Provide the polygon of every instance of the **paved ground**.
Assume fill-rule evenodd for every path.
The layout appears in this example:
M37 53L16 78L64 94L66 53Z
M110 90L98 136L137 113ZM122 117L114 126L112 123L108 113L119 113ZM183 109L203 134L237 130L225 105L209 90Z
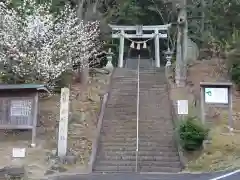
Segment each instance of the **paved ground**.
M238 174L235 174L225 178L222 179L224 180L239 180L240 178L240 173L236 173Z
M51 179L54 180L240 180L240 172L237 173L227 177L220 177L229 172L226 173L213 173L193 174L154 174L156 175L150 174L133 174L129 173L121 174L98 174L82 175L64 176L56 178Z

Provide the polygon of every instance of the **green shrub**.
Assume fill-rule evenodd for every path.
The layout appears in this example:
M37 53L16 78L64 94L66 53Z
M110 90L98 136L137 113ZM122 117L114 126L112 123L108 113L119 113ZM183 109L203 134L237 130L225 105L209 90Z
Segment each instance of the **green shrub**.
M197 150L200 148L201 148L203 142L207 136L208 132L208 130L201 124L199 120L194 117L188 117L182 121L179 126L178 132L180 137L180 142L183 149L187 151L192 151Z

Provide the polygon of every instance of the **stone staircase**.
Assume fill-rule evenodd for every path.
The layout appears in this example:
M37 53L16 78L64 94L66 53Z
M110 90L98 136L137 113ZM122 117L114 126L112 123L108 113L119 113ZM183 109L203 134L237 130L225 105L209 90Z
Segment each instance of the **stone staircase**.
M138 164L138 172L179 172L181 168L178 154L173 137L173 127L170 110L170 104L167 92L164 71L161 69L150 69L146 70L142 69L140 73L140 103L139 126L139 141ZM137 89L137 71L123 68L121 69L116 69L113 75L112 88L107 106L105 111L99 143L97 156L93 170L95 172L135 172L136 154L135 156L136 146L136 111Z
M149 69L153 67L155 62L154 63L153 59L142 59L141 57L140 65L140 69ZM135 69L136 71L137 67L137 63L138 59L137 58L133 59L135 58L129 58L131 59L127 59L125 63L125 67L129 69Z

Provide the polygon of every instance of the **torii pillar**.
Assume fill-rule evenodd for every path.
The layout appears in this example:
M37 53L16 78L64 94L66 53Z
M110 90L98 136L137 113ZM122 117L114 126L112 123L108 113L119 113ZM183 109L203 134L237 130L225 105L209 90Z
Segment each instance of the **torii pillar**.
M124 30L121 30L120 42L119 49L119 54L118 63L118 67L122 68L123 66L124 52Z
M156 67L160 67L160 52L159 37L159 33L158 29L153 30L155 31L155 40L154 38L155 44L155 65Z

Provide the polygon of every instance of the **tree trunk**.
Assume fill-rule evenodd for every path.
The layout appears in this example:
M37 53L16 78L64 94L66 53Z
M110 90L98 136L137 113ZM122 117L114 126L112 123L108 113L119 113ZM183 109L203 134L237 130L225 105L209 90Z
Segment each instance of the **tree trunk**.
M100 0L95 0L94 3L89 1L83 0L78 0L78 8L77 12L78 14L79 20L87 21L91 19L91 15L92 16L97 13L97 8L99 1ZM88 59L87 59L82 62L81 68L79 72L80 81L83 86L86 86L88 84L89 70L89 65Z
M79 0L78 3L77 14L80 21L83 20L83 8L85 0Z
M187 19L187 14L185 6L180 10L178 17L178 29L177 46L176 65L176 71L175 76L176 84L178 87L185 86L186 82L187 70L187 47L188 47L187 43L188 35L187 37L188 32Z
M88 62L84 62L83 67L83 69L82 67L79 73L80 79L81 84L85 86L88 84L89 73L89 69Z

